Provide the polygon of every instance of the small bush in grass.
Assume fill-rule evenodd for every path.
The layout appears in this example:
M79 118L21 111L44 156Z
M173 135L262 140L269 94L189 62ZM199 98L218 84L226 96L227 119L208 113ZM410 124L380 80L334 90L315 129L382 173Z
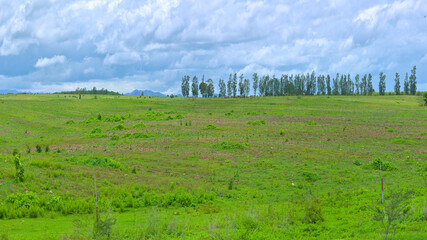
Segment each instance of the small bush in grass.
M398 170L398 168L392 163L388 161L384 161L379 158L377 158L371 162L370 163L369 165L374 169L376 170L380 170L380 165L382 171L389 171Z
M285 132L284 129L280 129L280 136L284 136Z
M42 146L38 144L36 146L36 151L37 153L41 153L42 151Z
M324 219L322 215L322 210L320 202L317 198L315 199L313 199L306 202L305 209L305 222L309 224L315 224L324 221Z
M99 113L97 117L97 120L101 121L102 119L102 115Z
M317 125L317 122L313 121L314 120L309 120L308 122L307 120L307 125Z
M90 133L93 134L102 133L102 129L99 127L94 128Z
M93 237L93 239L97 239L95 240L102 239L111 239L112 230L112 226L116 223L116 219L112 216L111 212L109 211L103 218L99 212L96 213L96 220L94 224Z
M229 141L225 141L219 144L215 144L214 147L218 149L225 150L243 150L245 149L250 145L246 142L242 142L244 143Z
M109 116L103 121L108 122L120 122L126 119L127 118L123 115L113 115Z
M265 120L255 120L253 121L248 121L247 124L252 125L265 125L266 124Z
M409 145L413 145L417 144L417 142L409 139L407 138L402 137L399 137L395 138L393 141L392 139L392 143L399 144Z
M20 159L20 155L19 154L15 154L17 155L14 155L14 162L16 171L15 178L17 182L23 182L24 180L24 169L22 163Z
M45 152L49 152L50 150L49 146L47 146L49 145L45 146Z
M209 124L203 129L208 130L219 130L221 129L212 124Z
M119 131L128 129L122 124L120 124L112 128L112 130L118 130Z
M120 137L118 136L120 135L115 134L113 134L110 139L116 141L117 139L118 141Z
M134 129L145 129L147 126L142 122L140 122L135 124L131 127Z
M175 119L181 119L185 118L181 115L179 114L175 116Z
M310 182L314 182L320 179L320 178L316 173L308 172L303 172L302 175L304 177L306 181Z
M133 133L127 133L122 137L125 138L148 138L153 136L154 135L150 133L140 132L135 132Z
M18 150L15 148L12 153L12 156L15 156L19 154Z
M361 166L362 164L359 160L355 160L354 159L353 164L357 166Z
M171 116L169 116L164 119L166 120L171 120L175 119Z
M76 123L75 122L75 121L71 119L72 120L67 120L65 123L69 125L72 124Z

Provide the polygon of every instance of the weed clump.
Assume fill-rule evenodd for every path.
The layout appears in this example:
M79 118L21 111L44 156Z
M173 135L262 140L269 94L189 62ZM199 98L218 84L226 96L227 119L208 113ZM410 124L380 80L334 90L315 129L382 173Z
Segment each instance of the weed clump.
M219 130L221 129L212 124L209 124L203 129L208 130Z
M119 115L115 114L117 115L112 115L107 117L104 121L107 122L121 122L127 118L123 115Z
M36 146L36 151L37 153L41 153L42 151L42 146L38 144Z
M241 143L239 142L229 141L225 141L219 144L215 144L214 147L214 148L222 150L243 150L245 149L250 145L246 142Z
M309 120L309 122L308 120L306 124L309 125L317 125L317 122L313 121L314 120Z
M112 130L118 130L119 131L128 129L122 124L120 124L116 126L111 129Z
M318 180L320 180L320 176L318 174L310 172L303 172L302 175L305 179L306 181L310 182L314 182Z
M309 224L316 224L316 223L324 221L324 219L322 215L322 210L320 202L316 197L316 199L310 200L306 202L305 209L305 222Z
M280 136L284 136L285 132L284 129L280 129Z
M253 121L248 121L247 124L250 125L264 125L266 124L265 120L255 120Z
M131 127L134 129L145 129L147 126L142 122L140 122L135 124Z
M135 132L133 133L127 133L122 137L125 138L135 138L133 139L140 138L148 138L154 136L150 133L140 132Z
M398 144L413 145L417 144L417 142L409 139L407 138L402 137L399 137L395 138L393 141L392 139L392 143Z
M86 159L84 162L84 164L88 165L105 167L120 168L121 166L121 164L117 162L110 158L106 157L102 158L103 157L93 157Z
M116 141L117 139L118 141L120 137L118 136L120 135L115 134L113 134L110 139Z
M359 160L355 160L354 159L353 164L357 166L361 166L362 164Z
M14 161L16 171L15 178L17 182L23 182L24 180L24 169L22 163L20 159L20 155L15 153L14 158L15 156Z
M68 120L64 123L70 125L72 124L75 124L75 121L71 119L72 120Z
M388 161L384 161L379 158L376 158L376 159L370 162L369 164L372 168L376 170L389 171L398 170L398 168L392 163Z
M90 133L91 134L95 134L102 133L102 129L99 127L97 127L93 129Z

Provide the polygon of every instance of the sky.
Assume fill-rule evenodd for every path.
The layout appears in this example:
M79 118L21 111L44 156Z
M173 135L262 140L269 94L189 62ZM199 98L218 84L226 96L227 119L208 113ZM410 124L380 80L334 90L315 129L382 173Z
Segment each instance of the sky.
M413 66L417 66L417 89L427 91L427 0L388 1L378 0L315 0L259 1L220 0L204 1L190 0L93 0L89 1L55 0L20 1L0 0L0 89L37 92L52 92L97 87L125 93L137 89L148 89L168 94L180 93L181 78L185 75L212 78L216 84L220 78L227 80L229 74L235 72L249 78L255 72L261 75L308 73L314 70L318 74L348 73L352 75L373 73L374 88L378 91L378 75L382 70L386 75L387 91L393 91L395 72L400 74L402 83L406 72L410 73Z

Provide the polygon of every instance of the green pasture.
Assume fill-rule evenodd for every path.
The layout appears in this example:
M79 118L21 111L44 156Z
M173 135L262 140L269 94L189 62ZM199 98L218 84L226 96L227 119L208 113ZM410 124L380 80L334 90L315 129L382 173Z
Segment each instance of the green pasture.
M382 208L392 202L393 193L410 191L410 198L402 204L399 217L393 222L388 239L427 239L427 107L422 106L422 96L308 96L232 98L168 98L98 95L96 99L88 95L78 96L58 94L44 95L19 94L15 95L0 95L0 239L86 239L94 237L95 207L94 175L97 181L98 201L101 217L115 219L115 224L111 225L110 239L383 239L385 230L375 213L375 208ZM16 149L24 170L24 181L20 182L16 177L15 158L12 153ZM384 181L385 206L381 204L380 159Z

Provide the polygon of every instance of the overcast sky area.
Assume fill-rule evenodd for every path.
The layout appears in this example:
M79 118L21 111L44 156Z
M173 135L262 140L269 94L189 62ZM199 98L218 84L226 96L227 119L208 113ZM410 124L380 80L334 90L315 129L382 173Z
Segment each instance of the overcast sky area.
M218 93L217 81L221 78L227 80L230 73L243 73L248 79L255 71L260 75L307 73L315 70L317 74L351 73L353 81L355 74L373 73L374 90L378 91L378 75L382 70L386 75L387 91L393 91L395 73L400 72L402 86L405 73L410 71L413 66L417 66L417 90L427 91L427 0L390 1L372 0L349 1L343 0L257 1L219 0L206 1L174 0L143 0L89 1L54 0L20 1L0 0L0 89L8 89L37 92L51 92L75 89L81 87L91 88L95 86L125 93L137 89L148 89L169 94L180 93L181 77L185 75L212 78Z

